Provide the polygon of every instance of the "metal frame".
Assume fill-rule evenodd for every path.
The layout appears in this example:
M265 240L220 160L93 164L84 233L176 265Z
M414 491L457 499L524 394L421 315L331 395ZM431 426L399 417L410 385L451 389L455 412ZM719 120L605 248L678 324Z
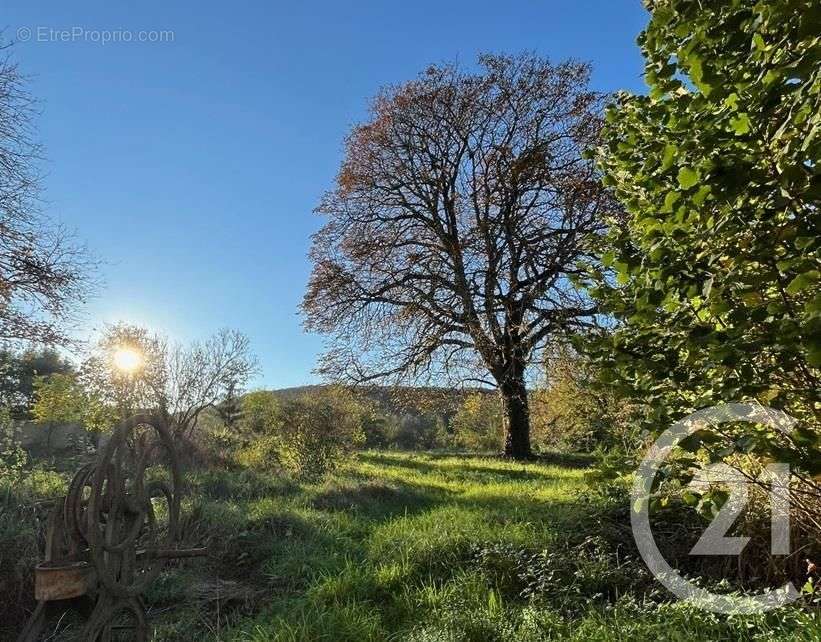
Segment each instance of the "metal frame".
M205 549L177 549L182 473L168 424L159 415L139 414L122 421L100 451L96 463L81 467L73 478L66 496L53 510L49 518L44 559L35 569L35 594L38 604L17 642L36 642L43 630L48 602L86 596L97 601L86 626L84 638L89 642L109 642L116 631L131 629L134 641L147 642L149 631L145 609L140 596L161 571L167 560L207 555ZM132 623L124 625L120 620L124 617Z

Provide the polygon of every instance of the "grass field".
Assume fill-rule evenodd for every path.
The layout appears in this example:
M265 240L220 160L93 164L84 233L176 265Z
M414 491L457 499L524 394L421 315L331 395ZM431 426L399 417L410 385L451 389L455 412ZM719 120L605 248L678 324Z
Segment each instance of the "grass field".
M350 641L408 640L416 642L576 640L816 640L821 638L819 619L794 608L765 616L726 618L696 611L650 590L654 583L624 543L623 509L617 503L587 496L582 458L557 458L555 463L519 464L475 457L363 452L321 484L299 484L248 471L209 471L189 474L193 487L185 506L185 530L189 541L209 545L209 560L189 562L162 575L147 598L159 640ZM79 625L66 617L56 639L71 639Z

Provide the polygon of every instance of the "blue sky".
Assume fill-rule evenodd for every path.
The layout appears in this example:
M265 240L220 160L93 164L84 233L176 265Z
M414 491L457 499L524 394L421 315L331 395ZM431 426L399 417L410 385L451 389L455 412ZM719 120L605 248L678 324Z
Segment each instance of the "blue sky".
M89 328L119 319L151 326L183 340L203 337L223 326L235 327L249 334L264 371L256 385L283 387L313 382L311 371L322 341L302 332L297 310L310 269L306 256L310 235L322 222L312 211L322 192L330 186L341 159L342 141L350 125L364 117L368 99L382 85L410 79L432 62L457 60L472 64L478 52L535 51L557 61L571 56L594 63L593 86L600 90L642 90L642 61L635 39L647 18L639 0L394 1L302 2L141 0L137 2L4 0L0 23L7 39L20 39L13 52L41 103L40 136L47 149L45 196L50 212L70 226L103 261L104 288L87 309ZM173 31L173 42L137 42L141 32ZM101 42L106 37L128 38L131 42Z

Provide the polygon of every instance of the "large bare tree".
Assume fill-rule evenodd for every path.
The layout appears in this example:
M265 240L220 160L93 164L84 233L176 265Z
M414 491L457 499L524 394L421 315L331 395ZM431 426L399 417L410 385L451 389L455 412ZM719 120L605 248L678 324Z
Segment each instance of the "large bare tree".
M94 265L87 253L76 244L65 228L44 216L39 207L41 182L38 168L41 158L41 150L34 133L33 119L36 113L36 103L28 91L25 79L0 42L0 341L20 340L64 344L68 341L67 333L78 307L90 290Z
M528 369L548 339L594 318L595 309L571 283L577 261L585 255L585 239L597 232L609 201L584 150L593 147L599 135L601 96L588 89L589 66L571 61L556 65L531 54L516 57L481 56L476 74L454 65L432 66L416 80L383 90L372 102L369 121L352 128L335 187L325 195L317 211L329 219L315 236L311 252L313 270L302 306L307 328L327 335L328 348L318 369L329 378L350 380L466 378L490 376L503 397L507 456L529 458Z

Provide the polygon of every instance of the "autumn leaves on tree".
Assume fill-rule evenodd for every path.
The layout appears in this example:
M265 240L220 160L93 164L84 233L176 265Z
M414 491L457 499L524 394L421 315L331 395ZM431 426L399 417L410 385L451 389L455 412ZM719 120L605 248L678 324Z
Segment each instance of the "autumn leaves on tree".
M592 164L582 153L596 144L600 129L600 96L588 88L589 67L573 61L555 65L535 56L481 56L479 73L469 73L455 65L433 66L413 82L383 90L373 101L369 121L354 128L347 139L346 154L334 188L326 194L317 210L328 220L315 237L311 252L314 268L303 304L307 328L327 334L329 346L319 367L322 373L340 381L460 380L488 381L499 389L504 405L507 456L530 457L527 372L550 337L592 323L596 308L574 284L579 261L586 256L589 238L601 232L603 216L613 205Z

